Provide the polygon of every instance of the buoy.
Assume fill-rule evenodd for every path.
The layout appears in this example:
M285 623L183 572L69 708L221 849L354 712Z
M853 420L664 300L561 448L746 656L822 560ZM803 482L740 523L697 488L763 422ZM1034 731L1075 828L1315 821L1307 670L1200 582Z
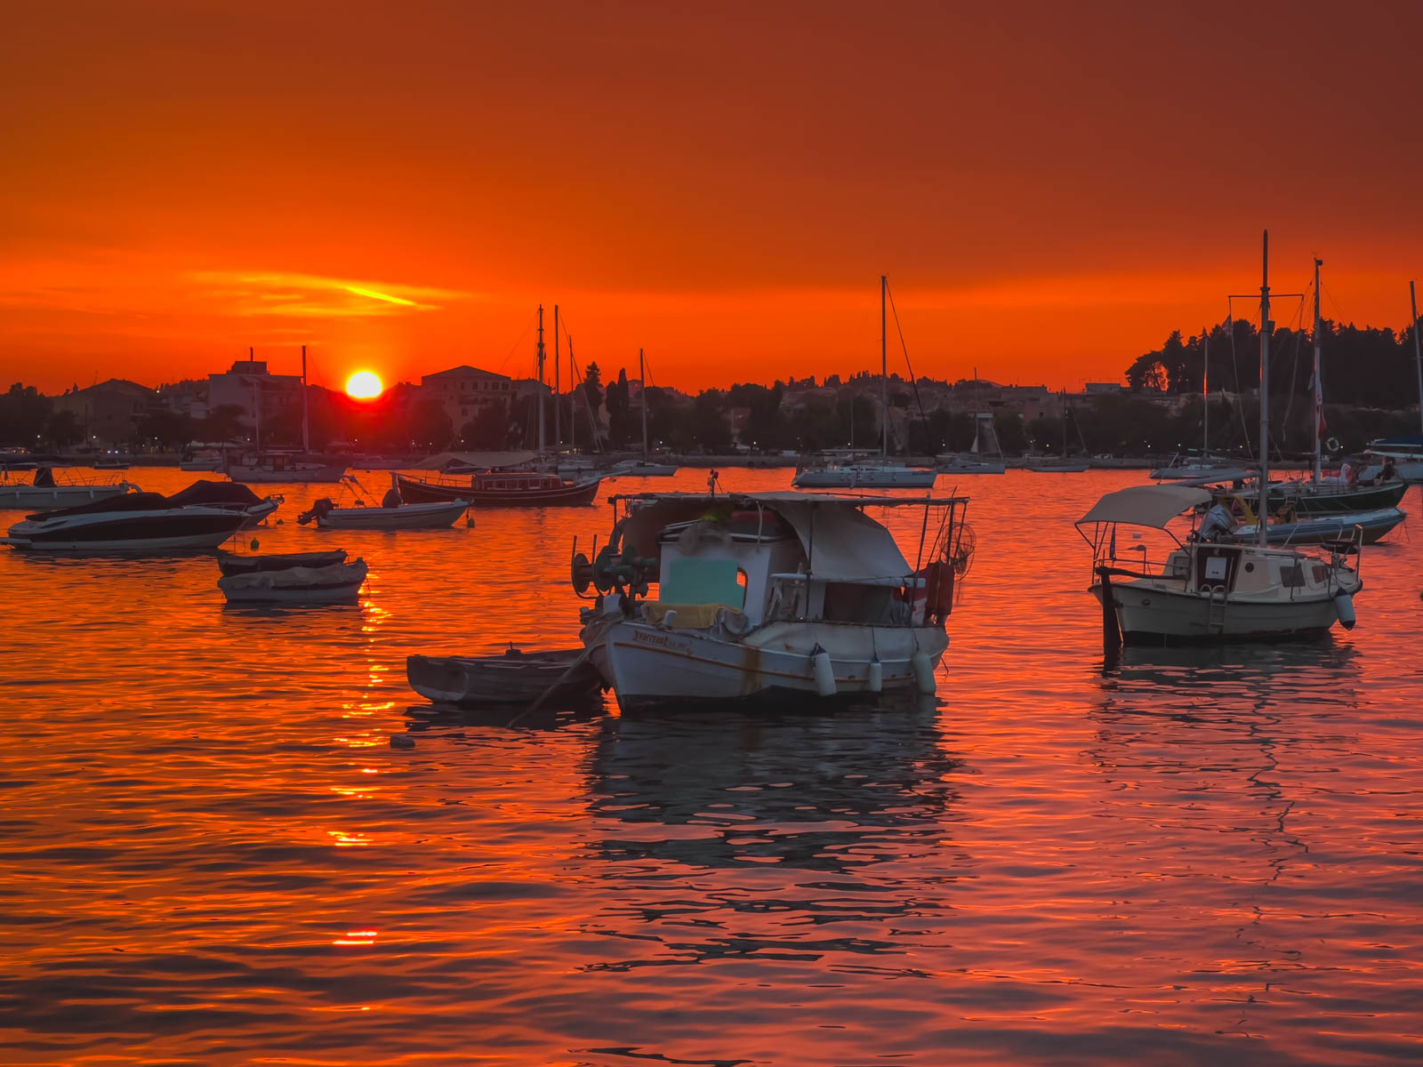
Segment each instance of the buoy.
M926 653L921 650L915 652L911 658L911 664L918 689L922 694L931 695L935 692L936 686L932 661Z
M812 665L818 694L823 697L834 696L837 690L834 674L829 654L822 650L812 656Z
M1346 630L1352 630L1357 622L1351 594L1342 591L1334 596L1334 601L1340 622Z
M389 741L390 747L400 749L413 749L416 745L415 739L406 734L395 734L390 737Z
M879 693L883 691L883 674L881 662L876 659L870 662L868 668L868 672L867 687L870 692Z

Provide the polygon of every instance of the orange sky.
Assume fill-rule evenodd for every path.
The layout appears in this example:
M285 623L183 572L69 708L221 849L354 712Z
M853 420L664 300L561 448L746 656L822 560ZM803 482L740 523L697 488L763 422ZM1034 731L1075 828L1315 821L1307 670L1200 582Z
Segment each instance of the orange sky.
M280 371L295 370L300 342L311 344L316 380L335 385L363 366L392 382L463 362L527 374L535 304L564 306L582 363L635 368L637 346L647 347L655 381L683 388L854 370L878 364L878 274L889 273L917 373L1067 385L1112 379L1176 325L1189 330L1224 316L1224 294L1258 287L1259 229L1270 226L1277 288L1303 289L1314 253L1325 258L1325 314L1348 322L1404 325L1410 276L1423 273L1419 99L1423 4L1311 3L723 4L175 2L16 4L0 43L0 377L57 389L117 375L153 384L221 369L252 345Z

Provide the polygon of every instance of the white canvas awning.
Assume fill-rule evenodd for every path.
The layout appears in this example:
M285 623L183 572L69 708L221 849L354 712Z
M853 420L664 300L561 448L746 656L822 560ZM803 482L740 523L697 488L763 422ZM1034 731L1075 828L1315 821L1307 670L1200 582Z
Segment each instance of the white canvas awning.
M1182 513L1209 502L1212 498L1211 494L1203 489L1180 485L1146 485L1126 488L1104 495L1076 525L1080 526L1090 523L1121 523L1158 528L1163 528Z
M851 582L891 578L902 579L914 569L906 560L888 529L866 515L855 506L841 502L830 503L778 500L771 505L794 529L809 559L811 576L824 581Z

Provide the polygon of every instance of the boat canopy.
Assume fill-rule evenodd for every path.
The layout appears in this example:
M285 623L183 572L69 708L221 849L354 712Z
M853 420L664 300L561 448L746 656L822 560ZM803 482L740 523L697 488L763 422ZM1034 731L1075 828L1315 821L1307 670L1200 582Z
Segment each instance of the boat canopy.
M913 571L888 529L862 513L861 508L870 505L902 506L909 505L953 506L966 502L966 498L867 497L849 494L811 494L778 492L757 494L635 494L612 496L611 501L642 501L641 506L631 508L616 528L624 547L630 546L642 556L656 555L659 533L669 525L698 519L717 520L736 512L764 507L780 516L794 531L808 559L810 575L821 581L860 583L886 579L901 580Z
M1213 495L1204 489L1176 484L1135 486L1109 493L1103 496L1076 525L1080 527L1089 523L1121 523L1158 528L1163 528L1174 518L1186 511L1210 502Z

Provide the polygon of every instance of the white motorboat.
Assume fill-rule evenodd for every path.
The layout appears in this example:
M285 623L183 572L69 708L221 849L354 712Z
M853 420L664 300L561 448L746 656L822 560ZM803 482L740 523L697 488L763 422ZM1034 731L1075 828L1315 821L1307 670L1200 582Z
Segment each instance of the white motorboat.
M1383 474L1386 460L1393 460L1393 471L1399 477L1410 483L1423 482L1423 436L1414 435L1401 437L1375 439L1369 443L1363 454L1368 463L1360 473L1360 480L1374 479Z
M608 473L610 477L658 477L675 475L680 469L679 465L659 463L648 460L628 460L614 464ZM561 474L563 468L559 467Z
M915 489L932 488L939 473L934 469L871 463L853 463L847 464L831 463L824 466L803 468L796 473L792 484L797 488L896 488Z
M718 701L779 695L819 698L910 688L933 693L935 667L949 645L946 628L956 578L967 572L973 542L962 521L966 497L908 498L774 492L755 494L645 494L613 497L615 520L611 539L591 562L579 554L574 561L574 590L596 589L594 607L584 610L582 636L589 656L624 708L669 702ZM887 528L864 513L869 506L925 508L918 557L933 561L916 573ZM618 504L627 503L626 514L618 520Z
M80 482L65 478L61 480L56 478L52 469L47 466L36 466L29 482L11 480L11 471L7 468L0 468L0 509L35 511L72 507L91 502L116 498L138 490L138 486L126 481Z
M1000 460L983 459L972 453L945 453L935 457L937 473L974 475L981 474L1006 474L1006 463Z
M293 454L278 452L265 452L254 456L248 455L236 460L229 459L224 469L232 481L250 484L278 484L337 483L348 470L345 463L321 463L306 461Z
M1182 453L1172 455L1167 465L1152 469L1148 477L1155 481L1230 482L1244 479L1251 474L1251 470L1226 460L1212 458L1207 455L1198 458Z
M328 498L321 498L314 502L312 508L298 517L298 522L304 525L314 521L319 529L388 531L444 529L451 527L470 506L469 500L412 504L400 504L396 506L367 506L359 502L355 506L338 507Z
M160 494L132 493L115 498L28 516L26 520L10 527L5 542L18 549L48 552L94 553L163 553L214 549L240 529L248 519L245 510L197 505L177 506Z
M355 602L369 569L362 559L347 563L344 549L328 553L277 554L246 556L224 553L219 556L221 575L217 584L230 603L296 603L315 604Z

